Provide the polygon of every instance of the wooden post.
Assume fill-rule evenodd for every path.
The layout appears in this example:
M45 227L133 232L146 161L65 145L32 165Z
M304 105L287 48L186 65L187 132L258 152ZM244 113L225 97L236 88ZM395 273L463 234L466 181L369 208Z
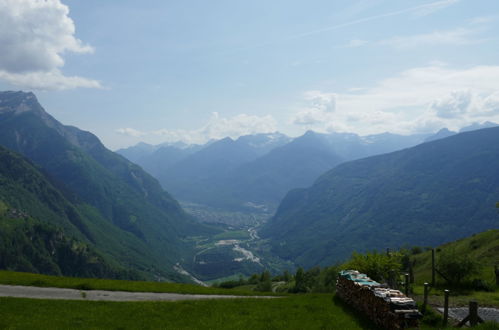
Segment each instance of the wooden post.
M409 279L409 275L407 272L405 275L405 294L408 298L409 294L409 284L410 286Z
M448 321L449 309L449 293L450 291L446 289L445 291L444 289L444 308L443 321L443 325L444 327L447 326Z
M410 283L413 284L414 284L414 277L413 266L411 261L409 261L409 269Z
M429 287L429 283L425 282L424 285L424 297L422 309L422 313L425 314L426 312L427 305L428 299Z
M470 301L469 304L469 312L468 316L461 321L458 325L458 327L462 327L465 323L469 321L471 328L479 324L477 323L484 323L483 318L482 320L478 314L478 303L475 301Z
M496 285L498 285L499 287L499 269L498 265L495 265L494 268L496 281Z
M472 327L478 325L478 303L475 301L470 301L469 304L469 315L470 319L469 320L470 324Z
M398 280L396 275L396 271L393 269L392 268L389 272L389 276L388 283L389 287L396 289L398 288Z
M432 275L431 286L434 287L435 287L435 249L432 249L431 255L432 269Z
M387 257L390 257L390 248L386 248L386 253Z

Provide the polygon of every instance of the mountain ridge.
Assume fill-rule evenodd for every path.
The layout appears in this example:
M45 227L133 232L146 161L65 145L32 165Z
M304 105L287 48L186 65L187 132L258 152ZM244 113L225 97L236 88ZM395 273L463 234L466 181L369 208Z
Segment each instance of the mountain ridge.
M308 267L317 264L333 263L347 257L351 251L358 250L393 248L406 244L423 245L433 245L498 226L494 205L499 193L499 176L494 171L494 166L499 166L499 148L495 142L499 137L499 127L458 134L448 138L422 144L412 148L344 163L325 173L309 188L292 190L284 199L275 215L263 228L259 234L264 238L270 239L273 250L278 256Z
M38 102L33 93L13 92L1 92L0 97L0 144L25 156L66 187L70 191L77 196L82 205L80 208L92 213L96 219L100 217L106 219L109 224L133 235L139 240L135 243L143 255L150 254L145 259L154 260L152 269L159 269L170 276L177 276L172 267L193 250L182 240L183 236L212 230L196 222L183 211L176 200L161 188L157 180L123 157L106 149L97 137L90 133L71 126L64 126L47 113ZM144 262L135 259L136 266ZM126 251L132 246L122 246ZM122 261L129 257L121 256Z

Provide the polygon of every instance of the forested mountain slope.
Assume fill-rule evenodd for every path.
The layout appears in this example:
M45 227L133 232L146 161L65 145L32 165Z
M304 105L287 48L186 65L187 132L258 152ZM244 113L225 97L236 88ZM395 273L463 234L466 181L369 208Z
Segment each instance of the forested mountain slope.
M366 158L342 164L324 174L309 188L290 191L280 205L276 214L260 232L260 236L271 239L273 253L307 267L319 264L330 264L349 256L355 250L360 251L398 247L404 244L424 246L434 245L499 226L499 216L494 206L499 196L499 128L490 128L455 135L441 140L421 144L415 147L383 155Z
M96 224L97 219L104 219L107 225L114 229L108 234L131 235L136 243L122 243L128 241L116 239L123 250L108 248L115 256L146 272L173 273L172 266L193 251L183 242L182 237L210 230L191 219L171 196L163 190L157 181L138 166L105 148L94 134L69 126L65 126L46 113L32 93L14 92L1 92L0 97L0 144L25 156L45 171L64 188L69 198L78 203L81 212L86 212L93 225L95 231L105 232L102 223ZM97 246L108 246L104 238Z

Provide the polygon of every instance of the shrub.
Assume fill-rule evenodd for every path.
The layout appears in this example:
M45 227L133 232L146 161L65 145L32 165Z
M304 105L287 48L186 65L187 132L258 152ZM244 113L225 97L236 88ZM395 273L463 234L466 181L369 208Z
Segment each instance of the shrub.
M342 269L354 269L366 274L375 281L386 281L391 277L391 273L395 270L395 277L402 267L401 260L401 255L398 253L394 253L388 257L387 254L375 252L367 253L364 255L354 252L352 258L346 263L342 265Z
M441 252L438 256L437 261L437 267L440 273L449 284L454 285L459 285L464 280L469 277L478 273L479 269L479 264L477 260L469 256L469 255L456 252L454 249L446 249Z

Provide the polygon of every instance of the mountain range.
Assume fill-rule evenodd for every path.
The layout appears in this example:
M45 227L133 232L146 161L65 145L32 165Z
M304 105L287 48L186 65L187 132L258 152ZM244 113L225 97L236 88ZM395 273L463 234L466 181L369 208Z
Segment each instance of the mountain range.
M68 219L72 227L65 221L60 220L30 203L28 199L18 198L4 191L3 197L12 203L16 203L15 208L25 210L42 220L58 226L71 227L70 233L86 242L98 251L126 269L132 269L149 278L160 278L181 280L186 278L174 271L173 266L180 262L185 258L189 260L193 250L183 238L189 235L212 233L213 229L199 224L180 207L176 200L163 190L157 181L138 166L104 147L97 137L90 133L71 126L62 125L45 111L32 93L16 92L0 92L0 145L24 156L45 174L66 200L74 206L70 208L60 206L69 212ZM46 208L52 208L51 201L43 200L43 196L39 196Z
M211 142L206 145L182 146L164 145L154 146L143 143L124 149L117 150L118 153L135 162L158 179L162 186L169 191L179 200L202 204L223 209L254 211L263 210L274 210L288 191L292 189L311 185L319 175L343 162L393 151L413 146L423 142L428 138L429 134L418 134L406 136L387 133L366 136L362 136L352 133L331 133L327 134L308 131L302 136L293 139L280 133L262 134L243 136L235 140L228 138Z
M267 222L259 233L261 237L268 240L273 253L284 259L291 260L305 267L332 264L348 257L352 251L364 251L374 249L397 248L404 245L432 246L488 229L499 227L499 216L494 205L499 198L499 127L466 132L399 151L343 163L324 174L309 188L292 190L285 197L273 218Z

